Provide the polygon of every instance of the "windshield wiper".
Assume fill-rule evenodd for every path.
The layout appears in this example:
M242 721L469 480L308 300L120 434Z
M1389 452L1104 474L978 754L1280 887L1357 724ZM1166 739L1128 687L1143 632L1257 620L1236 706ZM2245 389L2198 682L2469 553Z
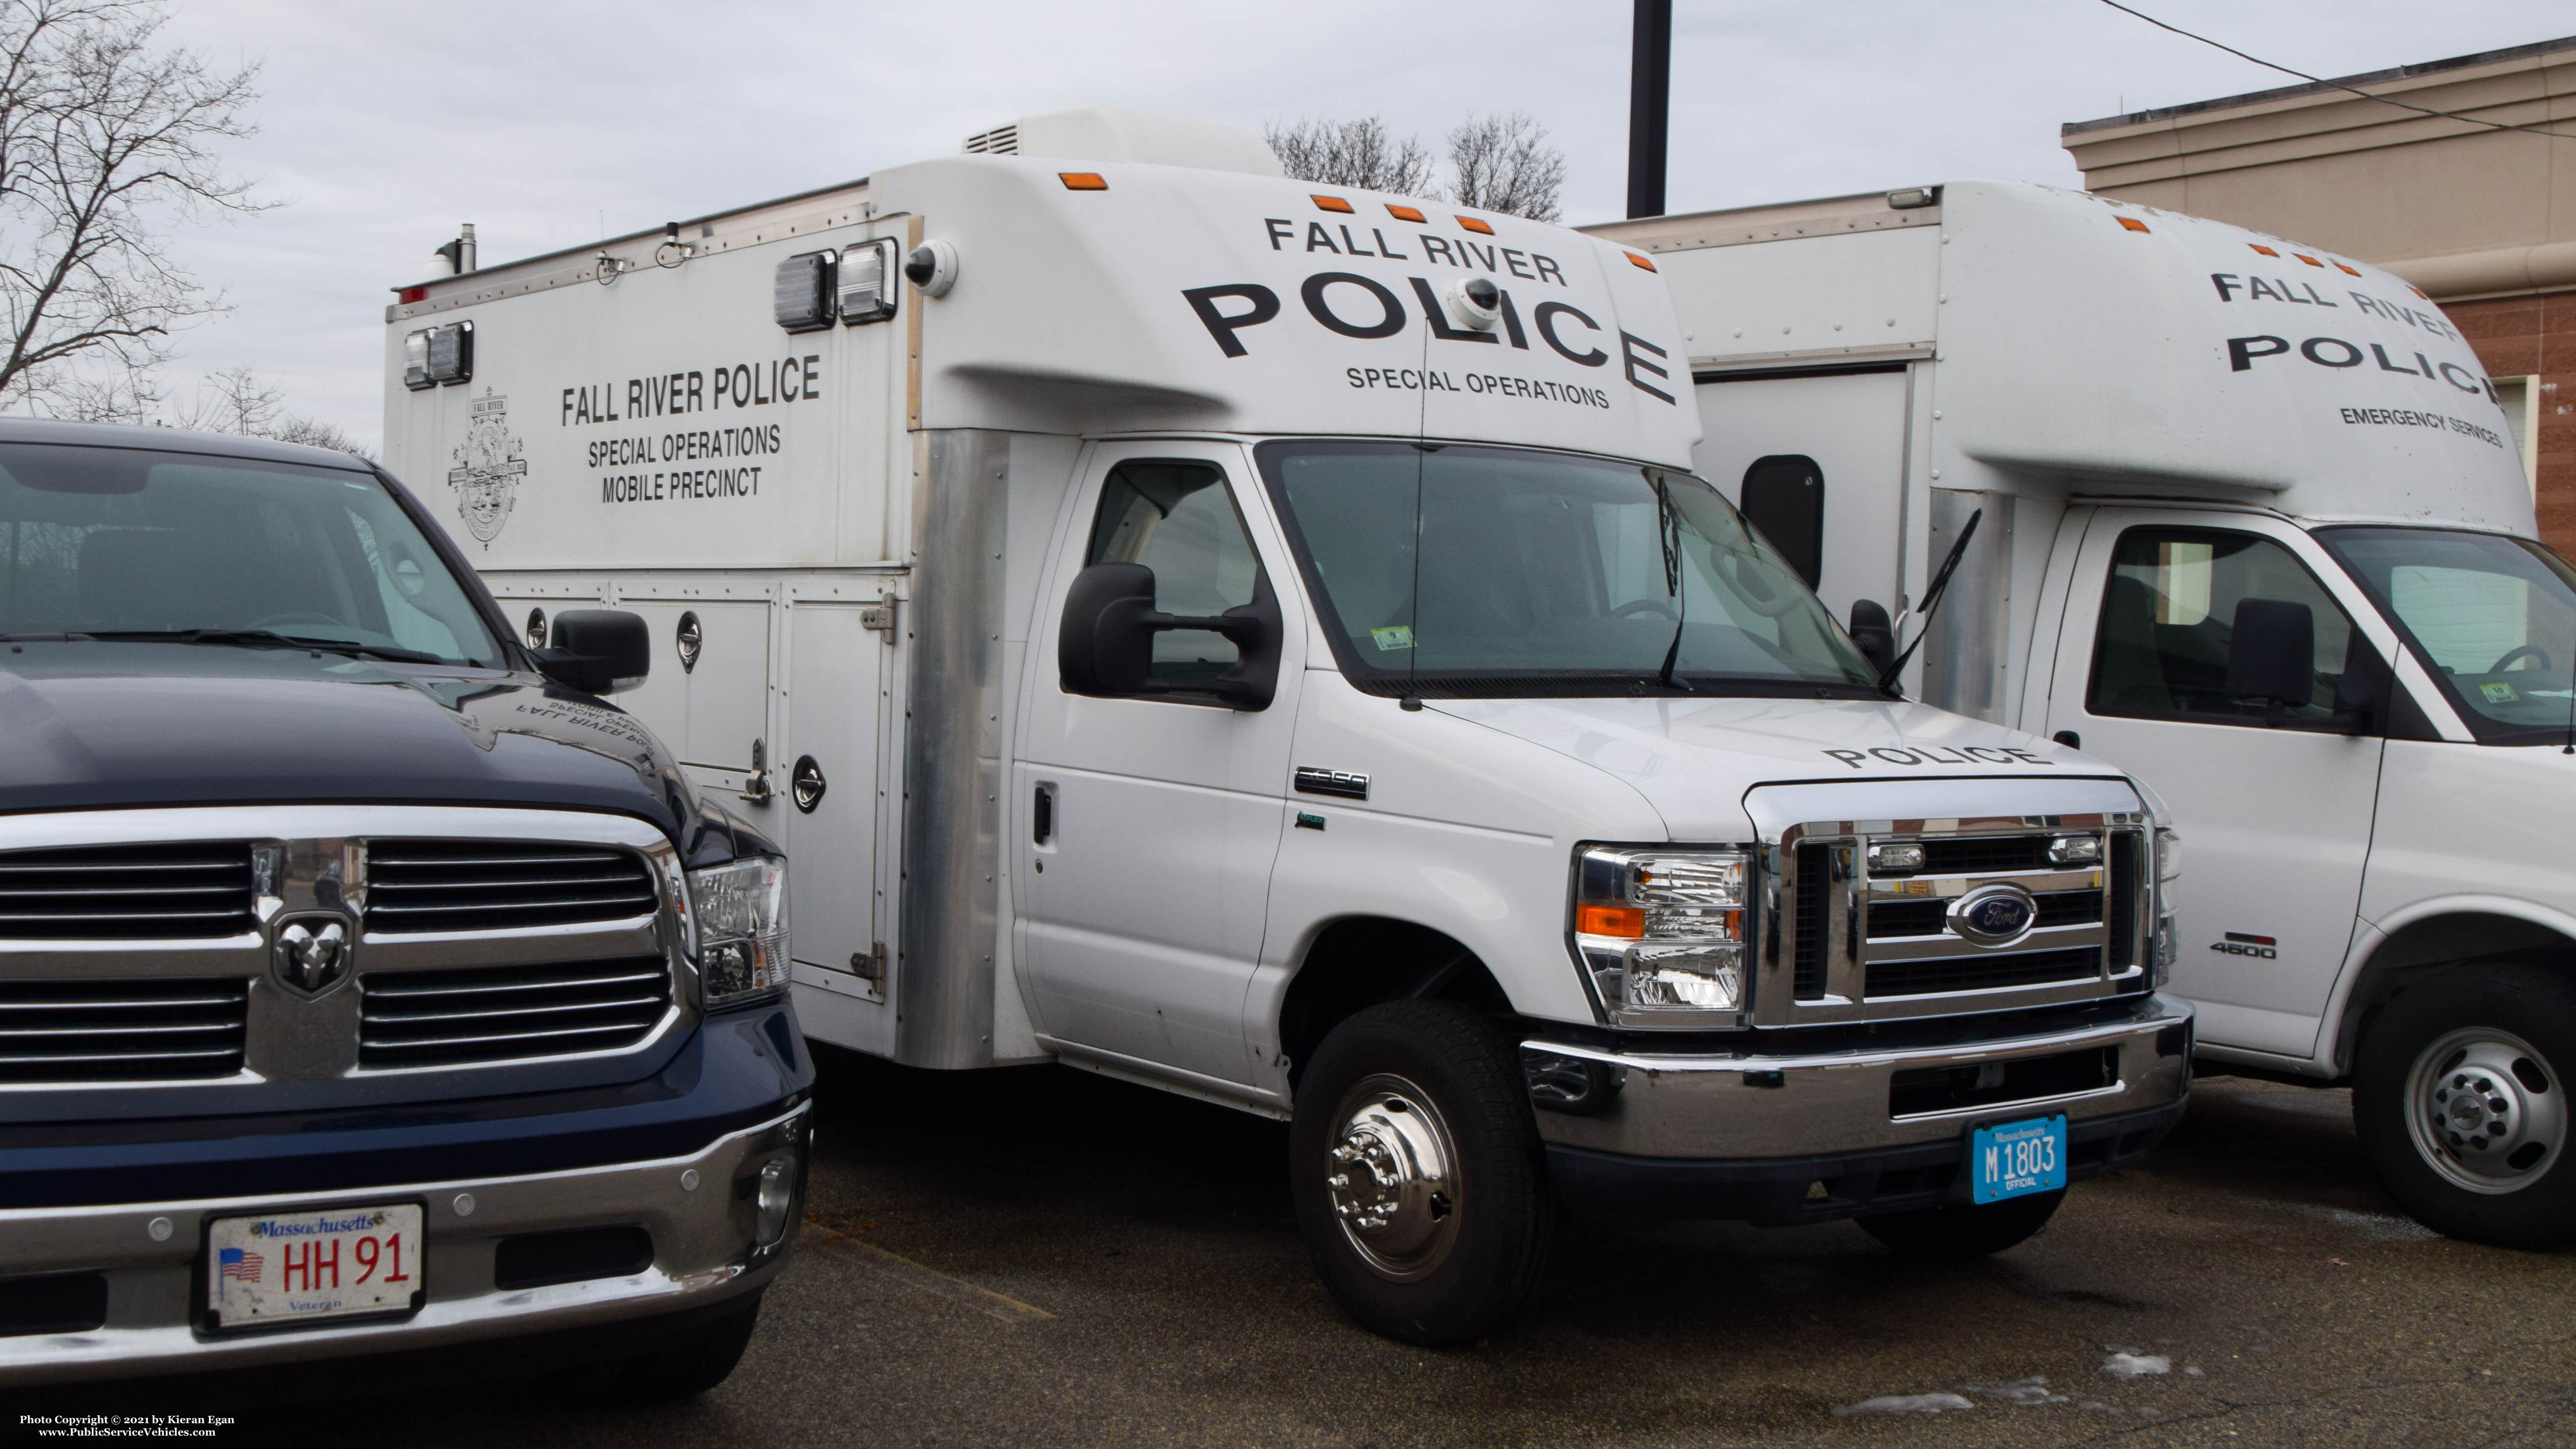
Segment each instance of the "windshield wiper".
M102 631L82 637L121 641L227 645L240 647L299 648L383 659L394 662L441 664L450 662L435 654L389 646L375 646L354 641L292 636L270 630L201 628L188 630L148 631Z
M1944 597L1953 574L1961 562L1982 517L1982 507L1974 510L1932 581L1924 599L1916 638L1877 676L1876 689L1885 694L1928 635L1930 623Z
M1686 599L1683 594L1680 568L1679 517L1671 502L1664 476L1659 470L1653 474L1658 506L1657 534L1669 596L1675 599L1675 629L1658 674L1658 682L1664 689L1694 692L1686 682L1676 680L1674 673L1686 618Z

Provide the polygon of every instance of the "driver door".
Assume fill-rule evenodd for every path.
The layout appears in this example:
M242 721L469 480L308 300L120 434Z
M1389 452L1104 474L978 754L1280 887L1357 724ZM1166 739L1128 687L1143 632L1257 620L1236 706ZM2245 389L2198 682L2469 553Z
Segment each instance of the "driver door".
M2355 618L2378 620L2357 598L2348 605L2323 580L2345 581L2297 530L2268 528L2243 515L2168 514L2104 508L2086 529L2065 616L2045 728L2080 734L2082 748L2135 774L2169 802L2184 845L2172 990L2197 1004L2204 1041L2302 1058L2312 1055L2322 1009L2348 953L2373 826L2384 736L2334 719L2347 672L2378 679L2378 700L2388 699L2387 637L2375 643ZM2235 605L2253 598L2304 604L2314 625L2314 694L2307 704L2280 711L2226 695Z
M1033 1019L1051 1047L1113 1057L1166 1076L1242 1086L1254 1078L1242 1007L1260 953L1271 871L1286 820L1291 744L1307 636L1283 542L1260 511L1247 454L1234 445L1163 442L1094 447L1037 618L1013 779L1019 965ZM1266 572L1283 613L1276 694L1263 709L1236 709L1182 693L1099 699L1066 691L1056 661L1066 591L1088 563L1140 563L1153 572L1159 612L1206 617L1252 601L1257 580ZM1155 635L1152 678L1186 686L1234 663L1237 647L1212 631L1175 631Z

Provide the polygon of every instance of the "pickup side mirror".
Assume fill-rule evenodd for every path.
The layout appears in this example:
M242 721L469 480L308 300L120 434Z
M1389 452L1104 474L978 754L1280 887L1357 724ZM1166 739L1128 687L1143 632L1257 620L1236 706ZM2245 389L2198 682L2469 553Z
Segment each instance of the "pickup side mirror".
M602 696L638 687L647 676L652 649L649 628L637 614L619 610L575 610L555 615L549 635L554 647L529 651L539 671L549 680L583 692Z
M2239 600L2233 617L2225 689L2230 696L2280 706L2311 704L2315 687L2313 614L2306 603L2250 598Z
M1851 605L1848 633L1879 676L1887 674L1895 656L1894 630L1889 615L1884 606L1874 600L1858 599Z
M1211 697L1233 709L1255 711L1266 708L1274 697L1283 623L1265 571L1256 573L1254 600L1215 616L1177 616L1155 609L1155 578L1149 567L1133 563L1100 563L1082 569L1068 590L1059 631L1059 670L1062 687L1069 693L1097 697L1183 696ZM1152 677L1153 636L1177 630L1217 632L1237 646L1239 662L1205 685L1188 685Z

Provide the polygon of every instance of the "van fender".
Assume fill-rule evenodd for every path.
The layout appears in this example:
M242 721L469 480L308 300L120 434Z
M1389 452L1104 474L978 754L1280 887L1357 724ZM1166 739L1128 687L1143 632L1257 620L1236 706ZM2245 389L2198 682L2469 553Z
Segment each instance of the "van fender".
M2567 952L2576 966L2576 915L2518 898L2495 895L2460 893L2426 898L2389 913L2376 922L2363 921L2327 1002L2315 1063L2338 1076L2348 1071L2364 1020L2408 973L2463 960L2514 953Z

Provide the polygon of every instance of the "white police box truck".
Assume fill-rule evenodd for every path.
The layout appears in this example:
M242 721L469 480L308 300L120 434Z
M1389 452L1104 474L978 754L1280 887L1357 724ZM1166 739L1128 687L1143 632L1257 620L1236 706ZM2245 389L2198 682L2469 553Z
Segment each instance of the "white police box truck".
M2533 499L2489 379L2442 312L2403 279L2337 254L2202 219L2024 183L1962 184L1594 227L1656 259L1682 311L1705 434L1694 460L1839 608L1864 598L1905 603L1975 511L1984 516L1924 650L1923 699L2070 743L2141 773L2168 797L2193 859L2172 986L2196 1006L2199 1052L2241 1068L2353 1085L2357 1126L2386 1185L2422 1221L2461 1238L2534 1246L2576 1233L2576 1167L2569 1167L2569 1072L2576 1071L2576 887L2567 791L2576 769L2576 574L2537 541Z
M2069 1181L2143 1154L2183 1108L2189 1011L2155 995L2164 894L2156 803L2117 771L2034 737L1889 696L1884 636L1856 645L1688 462L1700 433L1665 280L1645 254L1516 217L1289 181L1258 139L1227 127L1088 109L1035 117L868 180L402 289L388 319L387 443L534 638L556 610L610 604L646 617L673 655L627 698L706 786L738 792L790 850L796 1003L810 1036L924 1068L1057 1061L1293 1121L1293 1194L1319 1272L1361 1322L1416 1342L1470 1339L1507 1315L1537 1278L1560 1204L1789 1223L1849 1216L1912 1252L1991 1252L2037 1230Z

